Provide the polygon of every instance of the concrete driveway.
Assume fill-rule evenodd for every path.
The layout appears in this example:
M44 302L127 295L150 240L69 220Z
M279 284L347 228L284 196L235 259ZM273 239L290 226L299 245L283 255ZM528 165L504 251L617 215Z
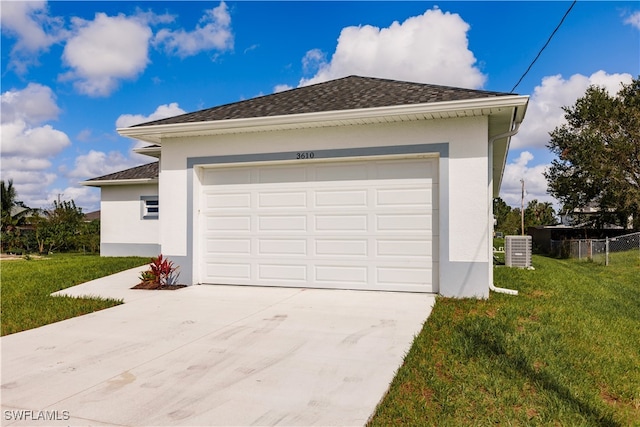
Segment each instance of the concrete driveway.
M423 294L228 286L194 286L175 291L148 291L127 289L136 283L139 268L62 291L70 295L90 294L124 298L125 304L106 310L4 337L0 340L2 360L1 385L2 425L145 426L180 425L184 426L225 425L364 425L383 395L435 302L435 295Z

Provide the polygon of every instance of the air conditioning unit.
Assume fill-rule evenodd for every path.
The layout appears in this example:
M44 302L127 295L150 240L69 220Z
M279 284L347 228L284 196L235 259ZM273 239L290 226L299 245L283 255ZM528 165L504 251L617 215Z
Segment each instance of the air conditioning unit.
M505 236L505 265L510 267L531 268L532 243L532 236Z

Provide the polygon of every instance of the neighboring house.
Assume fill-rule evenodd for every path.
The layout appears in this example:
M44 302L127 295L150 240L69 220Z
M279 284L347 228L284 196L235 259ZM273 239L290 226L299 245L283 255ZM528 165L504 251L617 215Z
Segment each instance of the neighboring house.
M156 255L161 252L181 267L181 281L191 284L228 284L428 292L457 297L488 297L493 278L492 237L493 228L492 199L498 196L509 143L524 117L529 97L510 94L352 76L117 130L120 134L153 144L137 151L158 158L158 162L86 181L86 185L102 187L102 255Z
M101 216L100 213L99 209L98 211L95 211L84 214L84 220L85 222L89 222L97 220L99 221Z
M595 226L596 221L594 221L602 212L598 202L592 201L585 206L580 208L576 208L571 211L565 211L560 213L561 224L571 227L582 228ZM617 215L615 209L610 208L604 212L610 213L610 219L614 222L617 217L618 224L609 223L602 223L597 226L602 229L633 229L634 219L632 215L625 219L624 217L620 218L620 215ZM626 221L626 226L618 225L621 224L625 224Z

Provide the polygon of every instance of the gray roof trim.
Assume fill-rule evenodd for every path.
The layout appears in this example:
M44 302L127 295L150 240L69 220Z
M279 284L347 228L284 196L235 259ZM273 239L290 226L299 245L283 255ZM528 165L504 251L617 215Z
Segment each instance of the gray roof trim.
M95 178L81 182L82 185L99 187L109 185L124 185L153 183L158 181L159 171L159 162L155 162L143 165Z

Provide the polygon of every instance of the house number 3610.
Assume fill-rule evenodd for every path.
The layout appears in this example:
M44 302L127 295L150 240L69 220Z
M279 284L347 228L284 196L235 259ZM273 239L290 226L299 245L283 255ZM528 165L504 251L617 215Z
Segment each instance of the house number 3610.
M314 152L300 152L296 153L296 159L313 159L315 156Z

